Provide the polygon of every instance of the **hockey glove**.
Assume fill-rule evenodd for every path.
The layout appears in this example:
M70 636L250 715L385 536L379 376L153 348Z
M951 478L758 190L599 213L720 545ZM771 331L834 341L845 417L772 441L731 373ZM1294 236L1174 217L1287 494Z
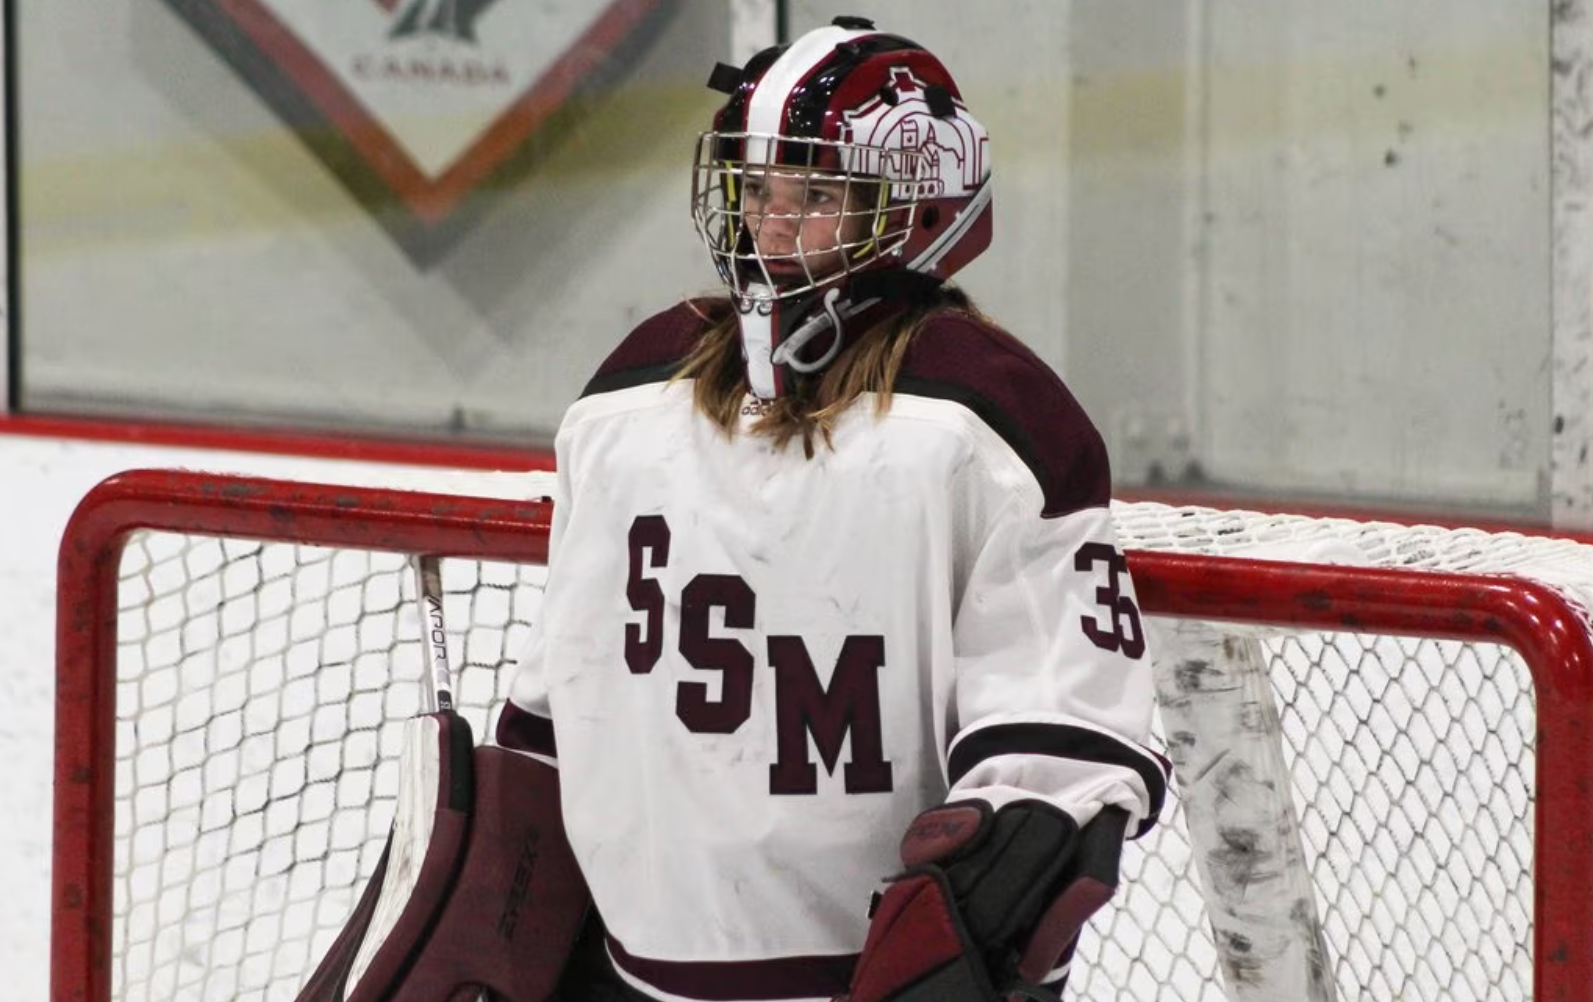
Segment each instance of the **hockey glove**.
M1111 899L1128 815L1116 807L1107 809L1081 833L1070 815L1046 803L1026 799L994 811L982 800L941 805L918 816L902 841L902 858L906 868L876 901L867 938L846 997L847 1002L997 1002L1008 997L1055 998L1079 932L1091 914Z

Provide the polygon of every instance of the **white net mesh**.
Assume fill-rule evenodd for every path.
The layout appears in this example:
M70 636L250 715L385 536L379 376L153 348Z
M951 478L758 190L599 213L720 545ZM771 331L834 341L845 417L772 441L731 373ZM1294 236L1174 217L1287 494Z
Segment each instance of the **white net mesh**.
M419 710L423 659L405 555L162 533L137 534L121 560L117 665L112 995L124 1000L291 1000L338 931L378 860L391 818L402 721ZM1379 634L1373 622L1363 634L1272 631L1263 643L1313 907L1323 930L1328 998L1434 1000L1530 998L1533 984L1532 903L1535 712L1532 674L1509 648ZM1159 830L1127 850L1125 890L1083 943L1071 993L1075 999L1244 998L1246 944L1215 940L1181 802L1175 795ZM1593 564L1583 545L1530 537L1125 504L1116 511L1127 548L1342 560L1467 572L1513 571L1555 582L1579 600ZM488 734L539 600L540 567L444 560L445 605L460 711L480 738ZM1226 875L1243 889L1264 890L1278 866L1232 832Z
M118 661L115 885L117 999L289 1000L336 936L378 861L392 818L403 722L421 710L422 636L405 558L397 554L148 533L138 535L123 557ZM445 563L445 603L460 711L478 736L490 734L491 714L506 696L509 662L522 643L540 596L541 568L453 561Z
M1262 641L1280 711L1284 757L1318 914L1326 935L1328 975L1339 999L1429 1000L1531 998L1533 704L1529 671L1507 648L1354 634L1311 634ZM1124 855L1125 884L1114 911L1096 921L1096 935L1081 945L1080 998L1158 999L1154 986L1174 986L1179 1000L1227 1000L1246 971L1237 960L1224 972L1204 912L1204 893L1183 816L1184 805L1178 786L1162 826ZM1281 863L1236 833L1229 833L1230 876L1240 894L1264 895L1281 876Z

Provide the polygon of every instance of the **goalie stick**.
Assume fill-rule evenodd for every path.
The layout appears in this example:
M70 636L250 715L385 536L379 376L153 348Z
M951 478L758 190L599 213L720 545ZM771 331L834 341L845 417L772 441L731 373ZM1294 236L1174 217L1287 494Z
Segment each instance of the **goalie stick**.
M351 996L400 919L417 886L434 835L439 784L439 757L428 753L439 736L454 739L443 746L455 749L461 736L467 760L474 743L466 722L453 714L453 681L447 646L440 561L436 556L413 554L409 560L415 586L415 602L420 620L426 673L421 686L422 714L406 723L400 763L400 782L407 789L401 790L388 846L378 875L381 888L363 938L345 980L344 997ZM451 755L451 772L465 772L454 780L469 782L468 762ZM463 852L463 832L452 851Z
M425 640L426 663L429 670L430 686L423 686L424 713L454 709L452 672L448 655L443 606L440 561L436 556L417 554L411 556L410 561L416 588L416 600Z
M586 918L589 898L563 829L556 768L502 747L475 748L469 724L453 711L452 673L448 656L439 565L435 557L412 557L427 674L421 699L429 710L405 722L397 804L387 846L351 917L299 995L298 1002L436 1002L440 999L540 1002L550 999Z

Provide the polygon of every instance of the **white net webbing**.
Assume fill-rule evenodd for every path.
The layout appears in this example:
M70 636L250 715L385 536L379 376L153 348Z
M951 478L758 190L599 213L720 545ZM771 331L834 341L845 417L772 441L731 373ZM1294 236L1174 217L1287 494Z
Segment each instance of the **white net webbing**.
M122 558L116 697L113 979L118 1000L291 1000L339 929L380 855L391 817L402 723L419 709L423 657L404 555L159 532L137 534ZM1326 991L1340 999L1478 1000L1531 997L1535 699L1529 670L1508 647L1364 633L1265 632L1262 642L1304 868L1323 938ZM1593 573L1587 546L1518 535L1122 504L1116 511L1124 548L1350 562L1474 573L1524 573L1552 583L1580 602ZM1215 943L1181 801L1175 796L1158 832L1127 850L1125 889L1082 946L1072 998L1219 1000L1244 997L1246 944ZM445 605L460 710L480 739L488 735L540 597L540 567L444 560ZM1239 837L1225 877L1246 887L1277 879L1274 860L1252 857ZM1163 727L1154 739L1178 758Z

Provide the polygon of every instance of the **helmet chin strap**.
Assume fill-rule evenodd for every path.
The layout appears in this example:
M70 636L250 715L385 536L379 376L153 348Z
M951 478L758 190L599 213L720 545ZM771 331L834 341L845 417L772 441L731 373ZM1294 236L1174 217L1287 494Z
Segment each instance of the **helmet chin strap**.
M778 299L776 291L766 284L751 283L735 298L750 389L755 396L769 401L786 392L790 375L819 372L834 361L846 343L845 322L869 314L861 323L865 329L894 312L931 297L941 284L941 279L902 269L860 274L846 285L787 299ZM826 349L817 358L805 359L801 352L827 331L834 332ZM852 295L843 299L843 288Z
M842 318L836 304L840 301L840 288L832 288L826 291L821 301L823 313L816 313L794 331L773 350L771 360L775 365L786 364L799 373L807 374L820 370L829 364L840 351L843 340ZM810 362L801 361L798 353L827 326L833 328L836 333L829 347L821 357ZM848 301L842 307L851 307Z
M735 299L749 383L752 393L762 399L774 399L789 389L787 369L792 373L809 374L823 369L839 354L844 342L843 318L856 314L861 308L841 299L841 289L832 287L821 294L802 296L790 301L774 299L775 291L766 285L753 283ZM801 358L799 352L827 330L835 331L830 344L820 357L809 360Z

